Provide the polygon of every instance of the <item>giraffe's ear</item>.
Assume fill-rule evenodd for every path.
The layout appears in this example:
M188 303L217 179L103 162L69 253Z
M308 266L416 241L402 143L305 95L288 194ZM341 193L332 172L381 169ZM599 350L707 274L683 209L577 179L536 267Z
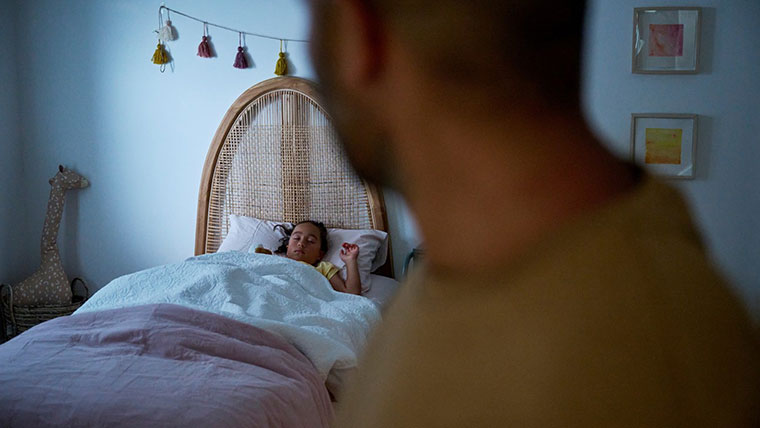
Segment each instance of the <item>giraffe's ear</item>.
M64 167L63 166L59 164L59 166L58 167L60 172L63 172L64 171Z
M52 178L50 179L49 180L49 184L52 185L54 180Z

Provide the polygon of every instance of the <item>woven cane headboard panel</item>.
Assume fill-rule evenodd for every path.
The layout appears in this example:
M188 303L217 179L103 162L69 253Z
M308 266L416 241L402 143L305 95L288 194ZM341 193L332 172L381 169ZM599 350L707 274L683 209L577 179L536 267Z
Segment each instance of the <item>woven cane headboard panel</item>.
M196 231L196 254L215 252L228 232L230 214L244 215L268 220L293 222L309 219L325 222L326 226L350 229L378 229L388 231L383 199L379 190L360 179L353 171L341 148L329 117L320 104L317 90L311 81L292 77L278 77L257 84L245 91L231 106L215 134L205 162L200 190ZM387 264L378 272L392 277L391 255Z

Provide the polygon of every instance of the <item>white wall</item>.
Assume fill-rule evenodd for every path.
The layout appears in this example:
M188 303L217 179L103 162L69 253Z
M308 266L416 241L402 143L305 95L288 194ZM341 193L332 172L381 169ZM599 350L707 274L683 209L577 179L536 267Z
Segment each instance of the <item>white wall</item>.
M628 156L631 113L661 112L666 113L691 113L700 115L699 121L695 180L674 182L687 197L713 257L751 308L756 317L760 318L760 226L756 215L760 210L760 170L757 166L760 159L760 59L758 48L760 37L760 2L753 0L734 1L692 0L687 5L703 7L701 69L697 75L644 75L631 73L632 16L634 7L651 6L652 2L625 0L593 0L589 21L588 53L586 65L586 108L589 118L598 132L616 153ZM655 3L664 6L684 6L683 2L664 0Z
M21 236L24 222L24 207L22 181L22 156L18 122L18 102L16 64L17 63L16 46L15 3L10 0L0 0L0 59L0 149L0 199L0 282L7 283L23 272L22 257L23 252L17 247L23 240ZM39 248L39 238L37 238L37 248Z
M26 213L24 276L37 268L40 235L49 191L47 179L54 174L59 163L75 169L89 179L91 188L68 194L59 239L64 265L70 277L83 276L95 290L120 275L160 264L180 261L193 254L197 197L202 166L213 134L228 107L247 88L274 75L280 42L248 36L246 40L253 68L243 70L232 68L238 44L238 34L210 27L209 32L218 58L204 59L195 56L202 34L202 24L178 15L171 16L180 38L167 44L174 60L163 75L150 60L156 45L159 1L140 0L97 1L93 0L36 0L32 2L19 1L16 23L29 31L18 37L19 52L25 52L21 61L14 62L20 76L21 112L23 135L25 197L14 197ZM167 6L208 21L241 30L295 39L308 39L308 4L299 0L227 0L216 2L190 0L175 3L167 2ZM305 43L287 43L292 75L310 78L314 77ZM403 235L394 241L397 259L405 254ZM22 279L18 270L11 280ZM4 227L11 221L0 218Z
M95 1L89 0L19 2L19 23L32 30L19 37L19 51L34 54L18 64L22 94L21 111L23 119L27 218L29 231L41 230L49 188L47 181L60 163L73 168L88 178L92 187L68 194L59 242L68 276L83 275L96 289L117 276L154 265L179 261L193 254L196 207L201 170L211 138L229 105L249 86L273 76L279 42L249 37L246 42L255 68L240 70L232 67L238 42L237 34L211 28L210 35L219 57L207 60L195 56L202 34L202 24L177 16L172 17L180 38L168 45L175 62L163 74L150 60L156 45L157 12L160 2L144 0ZM227 0L223 2L185 1L167 5L229 27L293 38L305 38L307 27L305 8L297 1L277 1ZM291 43L288 47L297 76L311 75L304 45ZM29 238L39 240L36 232Z

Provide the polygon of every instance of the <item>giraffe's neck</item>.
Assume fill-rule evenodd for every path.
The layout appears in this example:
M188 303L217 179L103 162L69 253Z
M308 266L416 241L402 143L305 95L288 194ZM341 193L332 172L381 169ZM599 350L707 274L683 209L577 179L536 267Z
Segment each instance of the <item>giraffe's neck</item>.
M51 257L55 258L59 258L59 253L57 245L57 237L62 216L64 203L65 190L59 181L55 180L52 185L45 221L43 228L41 244L41 254L43 262Z

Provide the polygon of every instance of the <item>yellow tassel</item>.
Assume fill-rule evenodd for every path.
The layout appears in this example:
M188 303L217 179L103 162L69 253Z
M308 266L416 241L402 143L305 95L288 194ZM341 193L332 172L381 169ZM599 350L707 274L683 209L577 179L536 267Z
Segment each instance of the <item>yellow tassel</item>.
M282 50L282 40L280 40L280 46L279 59L277 60L276 67L274 73L279 76L284 76L287 72L287 62L285 58L285 54Z
M285 75L287 72L287 63L285 59L285 55L282 51L279 54L279 59L277 60L275 72L274 73L279 76Z
M167 64L169 61L169 57L163 46L163 44L159 42L155 51L152 58L152 62L155 64Z

